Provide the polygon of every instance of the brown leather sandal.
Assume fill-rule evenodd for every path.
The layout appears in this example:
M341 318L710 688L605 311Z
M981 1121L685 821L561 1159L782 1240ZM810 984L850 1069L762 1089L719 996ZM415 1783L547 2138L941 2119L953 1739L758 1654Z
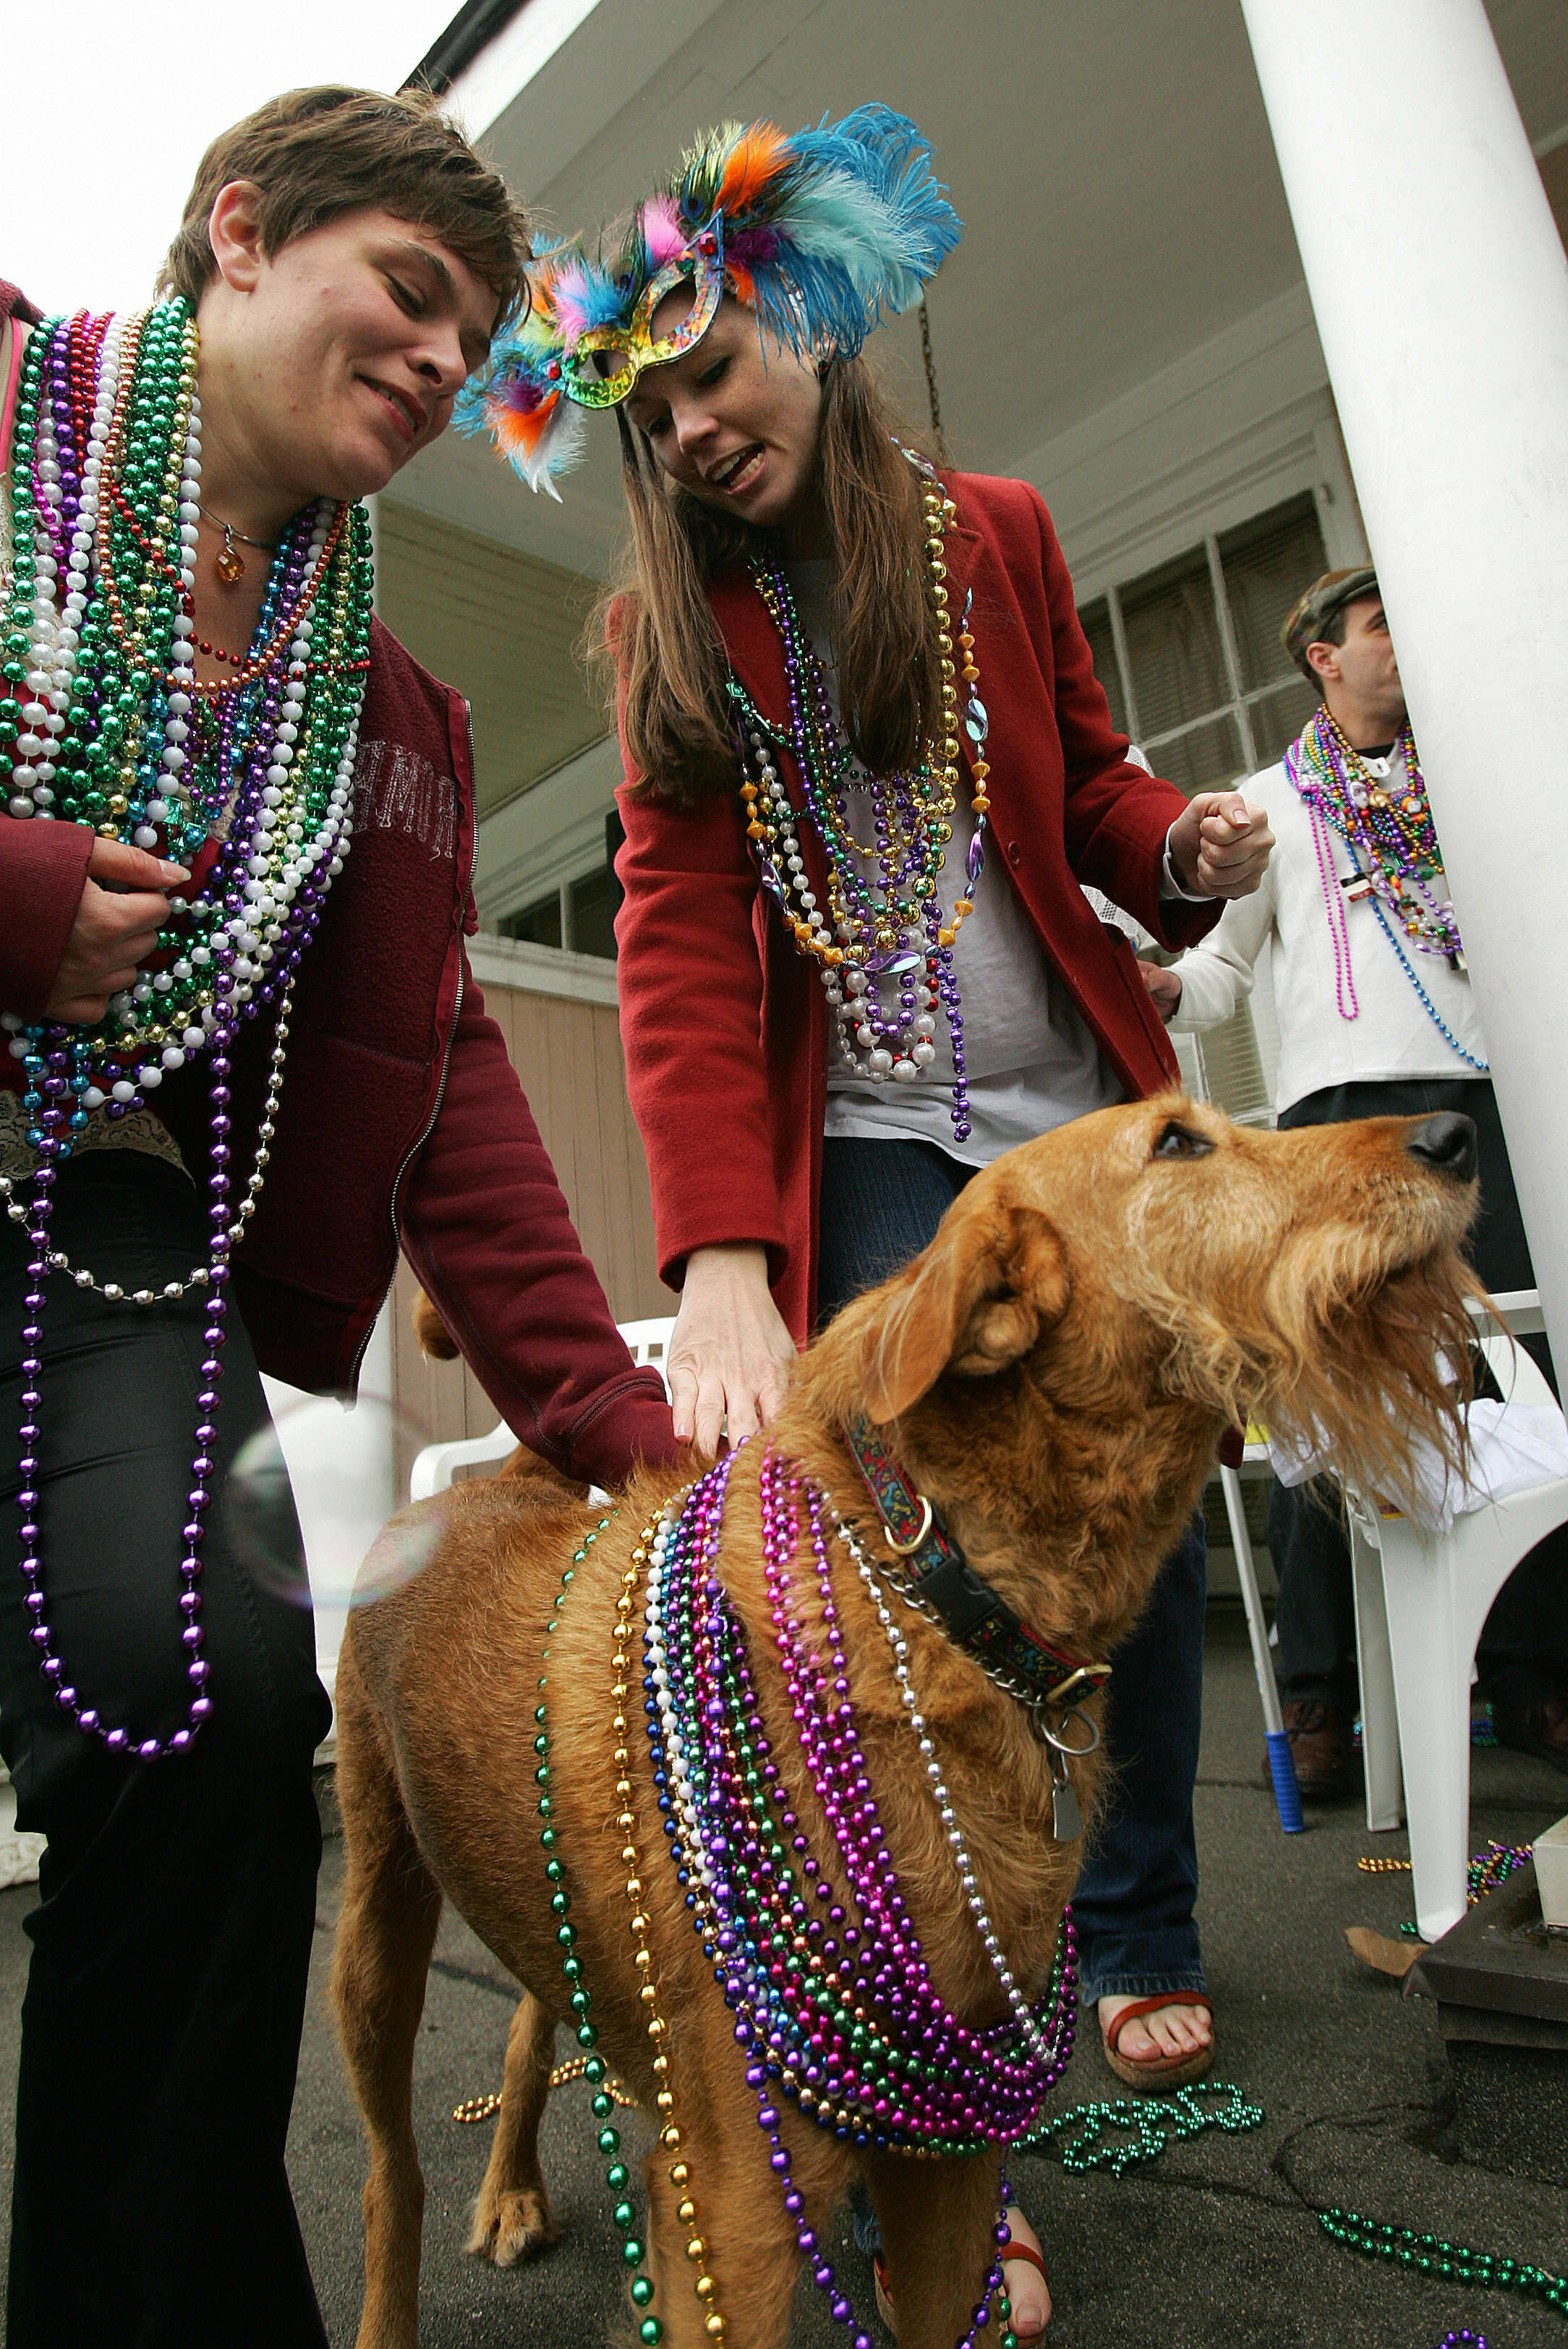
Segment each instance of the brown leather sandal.
M872 2254L876 2304L881 2322L896 2337L897 2330L885 2257L880 2250ZM1003 2267L1015 2260L1034 2266L1049 2290L1049 2280L1043 2255L1031 2246L1011 2240L1003 2253ZM1042 2333L1020 2335L1021 2342L1044 2338Z
M1214 2061L1214 2042L1188 2056L1151 2056L1135 2060L1119 2054L1119 2038L1127 2023L1168 2006L1202 2007L1212 2016L1212 2000L1210 1992L1189 1990L1174 1990L1131 2001L1101 2033L1106 2062L1117 2077L1137 2089L1157 2083L1162 2087L1182 2086L1205 2075Z

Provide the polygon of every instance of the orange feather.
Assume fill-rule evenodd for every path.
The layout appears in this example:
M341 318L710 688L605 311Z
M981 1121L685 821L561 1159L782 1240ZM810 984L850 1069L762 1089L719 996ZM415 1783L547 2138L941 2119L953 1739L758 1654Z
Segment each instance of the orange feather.
M774 123L756 122L742 133L725 165L716 205L731 217L755 203L785 166L787 137Z
M561 395L557 392L552 394L531 411L524 412L497 406L491 410L493 429L497 445L508 457L520 449L525 455L532 453L550 423Z

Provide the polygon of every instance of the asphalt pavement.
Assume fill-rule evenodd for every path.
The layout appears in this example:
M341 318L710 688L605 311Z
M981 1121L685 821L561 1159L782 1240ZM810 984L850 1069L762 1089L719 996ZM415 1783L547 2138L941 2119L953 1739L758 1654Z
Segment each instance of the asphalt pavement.
M1217 2080L1234 2083L1266 2116L1260 2127L1182 2139L1123 2176L1071 2173L1050 2155L1018 2160L1013 2180L1045 2243L1055 2304L1051 2349L1431 2349L1452 2328L1483 2333L1494 2349L1568 2349L1563 2318L1513 2293L1467 2289L1361 2257L1328 2240L1314 2212L1333 2204L1568 2273L1568 2195L1562 2185L1477 2165L1461 2156L1436 2008L1356 1963L1344 1929L1359 1922L1393 1935L1411 1909L1408 1877L1359 1874L1358 1854L1403 1854L1402 1836L1368 1837L1356 1804L1314 1812L1308 1834L1283 1837L1262 1777L1259 1708L1240 1616L1218 1607L1210 1614L1198 1810L1203 1939L1217 2020ZM462 2242L487 2156L489 2127L454 2122L456 2104L498 2085L514 1988L498 1963L449 1910L431 1977L415 2081L416 2121L427 2185L421 2340L430 2349L549 2349L628 2338L617 2237L583 2087L556 2092L544 2128L544 2156L563 2239L532 2264L503 2273L463 2255ZM362 2283L359 2196L365 2167L359 2123L334 2043L325 1989L341 1879L341 1843L329 1837L320 1887L317 1951L290 2144L290 2172L333 2349L354 2344ZM1484 1749L1474 1754L1471 1842L1526 1840L1568 1808L1568 1781L1532 1760ZM0 2100L11 2104L29 1889L0 1893ZM1101 2059L1091 2020L1056 2098L1057 2108L1121 2094ZM804 2285L793 2339L804 2349L842 2349L846 2338ZM868 2319L869 2276L846 2241L838 2264ZM1568 2094L1568 2055L1542 2059L1542 2097ZM9 2145L0 2172L0 2233L9 2201ZM640 2151L647 2125L633 2117L626 2136Z

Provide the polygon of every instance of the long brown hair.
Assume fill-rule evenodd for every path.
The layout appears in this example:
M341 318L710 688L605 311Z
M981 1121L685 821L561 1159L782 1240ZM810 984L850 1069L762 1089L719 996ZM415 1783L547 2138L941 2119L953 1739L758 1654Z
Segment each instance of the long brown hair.
M725 686L726 657L704 592L709 583L759 552L764 536L670 482L641 434L618 411L631 539L590 623L590 648L602 656L622 697L622 721L629 757L648 791L687 805L736 782L737 754ZM862 358L829 361L825 381L815 474L837 570L830 609L841 718L854 750L874 772L912 764L940 722L940 671L933 614L928 601L919 481L895 442L892 416Z

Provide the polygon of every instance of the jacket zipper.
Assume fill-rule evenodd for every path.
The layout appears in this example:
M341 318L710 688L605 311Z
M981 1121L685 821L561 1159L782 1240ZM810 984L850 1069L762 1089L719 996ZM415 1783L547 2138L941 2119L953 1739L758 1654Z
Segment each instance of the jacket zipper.
M477 817L475 813L468 873L459 895L457 919L459 955L456 989L435 1099L426 1122L396 1169L389 1210L395 1249L392 1277L355 1353L350 1369L350 1393L357 1393L359 1373L376 1322L395 1283L397 1257L402 1253L399 1206L401 1185L410 1164L427 1141L439 1116L447 1084L457 1025L465 991L462 918L472 887L477 855ZM471 779L473 771L473 753L471 708L463 702L469 745Z

